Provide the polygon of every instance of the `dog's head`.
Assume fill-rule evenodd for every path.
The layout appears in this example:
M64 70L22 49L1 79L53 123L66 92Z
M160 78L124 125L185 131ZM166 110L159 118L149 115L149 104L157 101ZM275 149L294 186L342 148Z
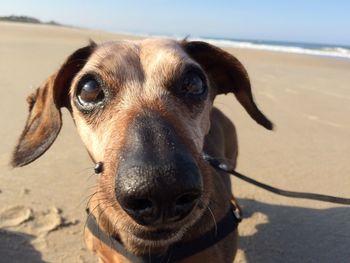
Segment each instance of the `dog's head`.
M199 219L207 205L212 194L212 179L208 166L201 158L204 139L210 128L210 114L215 96L219 94L233 92L238 100L254 120L267 129L272 129L272 124L259 110L254 102L247 73L243 66L235 57L224 51L207 43L152 39L154 40L110 42L99 45L93 43L74 52L57 72L53 75L29 98L30 112L26 125L15 150L12 162L13 166L23 166L33 161L43 154L54 141L61 127L60 107L66 107L70 110L80 135L92 159L103 162L104 169L99 178L96 193L96 201L99 211L104 211L104 217L123 242L143 243L149 246L161 246L168 245L180 239L187 228Z

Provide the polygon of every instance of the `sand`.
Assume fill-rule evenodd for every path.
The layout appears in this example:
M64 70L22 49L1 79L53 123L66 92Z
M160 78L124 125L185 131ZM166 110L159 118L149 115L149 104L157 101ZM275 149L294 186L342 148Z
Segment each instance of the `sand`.
M11 169L8 164L11 152L22 130L27 113L26 96L50 74L57 69L70 52L87 43L89 38L100 41L132 37L88 30L40 25L17 24L1 22L0 27L0 115L1 127L0 168L0 262L96 262L95 258L85 247L82 236L85 220L85 207L96 178L93 174L93 166L77 134L68 112L63 110L63 129L51 149L37 161L24 168ZM234 121L238 131L239 143L239 157L237 170L270 184L284 188L350 197L350 121L350 61L302 55L243 49L228 49L242 61L250 74L257 103L276 125L274 133L267 131L255 124L231 95L219 97L215 103ZM339 205L279 197L233 178L233 188L244 210L245 218L239 228L240 236L239 252L235 262L350 262L350 208Z

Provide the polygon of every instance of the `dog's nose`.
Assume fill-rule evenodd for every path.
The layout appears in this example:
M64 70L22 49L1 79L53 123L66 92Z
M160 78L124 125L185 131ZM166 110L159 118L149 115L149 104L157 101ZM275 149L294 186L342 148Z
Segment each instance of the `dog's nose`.
M199 176L193 173L194 171L190 168L193 171L176 171L176 168L160 167L139 167L128 168L126 167L119 172L118 176L122 177L121 173L125 173L125 179L121 179L125 182L118 184L117 195L118 201L124 210L138 223L144 225L159 225L179 221L189 214L197 202L201 194L201 188L191 179L185 179Z
M202 181L200 173L195 161L185 146L177 136L175 131L168 121L164 120L155 112L148 112L136 117L128 130L127 142L121 156L116 178L115 190L117 199L122 208L138 223L144 225L160 225L181 220L188 215L195 206L201 196L202 190Z

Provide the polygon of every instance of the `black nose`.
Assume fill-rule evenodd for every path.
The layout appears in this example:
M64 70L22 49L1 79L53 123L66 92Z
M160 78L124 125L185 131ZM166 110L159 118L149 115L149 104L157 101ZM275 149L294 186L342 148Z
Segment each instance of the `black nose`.
M116 178L116 196L118 201L124 210L138 223L144 225L160 225L181 220L188 215L195 206L201 196L202 188L202 180L196 163L184 144L180 141L173 127L157 113L149 111L136 117L128 129L127 143L121 156Z

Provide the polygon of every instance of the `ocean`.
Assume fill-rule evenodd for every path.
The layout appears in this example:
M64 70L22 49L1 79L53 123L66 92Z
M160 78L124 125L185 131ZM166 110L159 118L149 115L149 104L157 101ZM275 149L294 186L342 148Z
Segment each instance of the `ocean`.
M268 50L270 51L291 53L311 55L316 56L331 57L339 59L350 60L350 46L342 45L323 44L315 43L296 42L278 41L256 40L239 39L227 38L207 37L203 36L197 37L191 36L187 36L186 39L190 41L204 41L218 46L225 47L243 48L252 49ZM177 40L181 40L185 38L184 36L176 35L155 34L149 33L139 33L121 32L117 32L123 34L136 36L151 37L172 38Z
M267 50L271 51L292 53L312 55L319 56L332 57L342 59L350 59L350 46L338 45L321 44L307 43L291 42L277 41L253 40L236 39L222 38L196 37L196 38L189 37L188 40L198 40L205 41L212 44L224 47L230 47L243 48L256 49Z

